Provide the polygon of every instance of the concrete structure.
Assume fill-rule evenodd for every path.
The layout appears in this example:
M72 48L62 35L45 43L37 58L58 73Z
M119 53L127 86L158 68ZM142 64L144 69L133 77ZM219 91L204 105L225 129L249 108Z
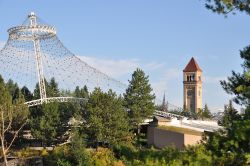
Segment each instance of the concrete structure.
M197 134L197 135L179 132L175 131L171 131L163 128L149 126L148 129L148 138L147 136L148 145L153 145L158 148L163 148L167 146L173 146L177 148L181 149L188 145L193 145L198 143L202 138L202 134Z
M163 148L167 146L174 146L180 149L188 145L194 145L201 141L203 132L212 132L221 128L217 123L216 121L209 121L193 120L189 120L186 118L166 118L158 116L154 116L156 117L153 117L153 121L149 123L149 125L147 129L147 141L148 145L152 145L158 148Z
M197 63L194 58L191 58L191 59L183 71L183 97L184 105L183 103L184 109L185 110L186 110L198 113L197 112L201 109L202 109L202 71L198 64Z

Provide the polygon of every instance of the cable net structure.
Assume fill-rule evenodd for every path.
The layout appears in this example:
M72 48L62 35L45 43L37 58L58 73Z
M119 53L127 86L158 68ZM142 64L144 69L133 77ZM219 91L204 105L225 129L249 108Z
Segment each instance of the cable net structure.
M58 84L59 89L68 90L72 91L77 86L82 87L85 85L92 91L95 87L99 87L105 91L111 89L119 94L123 93L126 89L126 85L112 78L100 71L90 66L67 49L59 39L56 34L56 29L52 26L46 24L32 12L24 22L22 25L11 28L8 30L9 36L8 41L0 52L0 73L4 79L11 79L18 83L18 85L25 86L31 90L34 89L37 83L39 83L40 99L26 102L27 106L32 106L39 105L45 102L50 102L55 101L62 102L80 100L85 100L80 98L76 98L71 96L56 96L58 97L47 96L45 82L54 78Z

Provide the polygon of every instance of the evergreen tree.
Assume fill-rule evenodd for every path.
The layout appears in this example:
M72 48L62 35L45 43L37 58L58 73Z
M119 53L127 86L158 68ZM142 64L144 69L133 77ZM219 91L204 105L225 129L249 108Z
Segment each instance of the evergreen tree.
M40 95L39 84L37 83L35 87L34 91L33 95L34 93L34 99L40 99Z
M225 109L225 114L221 122L224 127L224 129L218 131L213 133L207 133L207 136L203 138L205 138L205 144L206 148L210 151L213 157L214 165L246 165L247 160L246 155L250 153L250 121L249 117L250 95L250 73L249 75L250 67L250 45L244 49L244 50L240 52L241 57L244 61L242 65L243 69L243 73L232 72L232 76L228 77L228 81L221 81L222 86L227 93L237 95L234 99L235 102L246 106L246 110L242 117L238 115L236 111L233 107L231 101Z
M89 96L89 94L87 86L85 85L84 87L80 89L80 88L78 85L75 89L74 94L75 97L84 98L88 98Z
M84 139L84 136L80 134L79 130L75 128L74 128L72 133L71 134L71 143L69 148L69 152L70 156L69 159L70 159L72 164L74 165L81 166L88 166L89 164L89 155L86 150Z
M232 72L232 76L228 77L228 81L221 81L221 84L225 91L229 94L237 95L236 96L234 99L234 100L237 104L248 105L250 104L250 46L248 46L241 51L240 50L240 55L241 57L244 61L242 65L243 69L243 73L237 73L233 71Z
M89 93L88 89L86 85L84 85L84 86L81 90L81 94L82 98L89 98Z
M124 96L125 101L125 105L129 110L129 114L132 124L136 127L137 131L137 135L139 136L140 130L140 123L142 123L144 119L145 119L151 116L155 110L154 100L156 95L152 94L152 90L151 86L149 82L148 76L145 76L145 73L140 69L136 69L132 75L132 79L129 81L129 85Z
M33 99L33 95L30 91L26 86L23 86L21 90L21 93L24 95L25 101L31 101Z
M224 114L221 121L219 121L219 124L228 128L232 126L233 121L238 120L242 119L241 118L237 111L233 106L232 101L230 100L228 105L226 105L224 110Z
M74 93L75 97L80 97L81 96L80 91L80 90L79 86L76 86Z
M33 117L32 117L30 125L31 125L31 131L33 136L41 140L45 143L49 145L50 145L57 140L56 139L59 135L60 134L59 132L62 127L63 127L60 121L60 113L58 107L58 103L54 103L43 104L41 110L37 110L37 111L41 111L39 116Z
M222 14L227 15L227 14L236 10L238 11L245 12L248 14L250 14L250 1L248 0L205 0L206 2L206 8L208 8L210 10L219 14Z
M52 78L51 79L49 83L48 83L46 91L47 95L47 96L52 97L57 97L61 94L60 93L58 86L58 83L56 82L54 77Z
M123 101L121 97L117 97L115 93L110 90L107 92L103 92L97 87L90 95L87 105L87 114L85 120L85 126L87 131L88 137L92 142L96 143L100 142L104 143L108 143L110 145L114 145L120 143L129 141L131 137L129 130L130 129L129 124L127 113L123 105Z
M20 91L18 86L17 83L14 83L13 80L9 79L7 83L6 82L7 89L8 89L13 101L17 100L19 97L19 91Z
M46 92L47 97L56 97L60 96L60 91L58 87L58 83L56 81L54 77L48 82L45 78L45 82ZM39 84L37 83L35 88L34 91L34 99L40 99L40 93Z
M207 105L207 104L204 105L206 106L197 113L198 118L201 118L202 120L205 119L211 119L212 117L212 115Z

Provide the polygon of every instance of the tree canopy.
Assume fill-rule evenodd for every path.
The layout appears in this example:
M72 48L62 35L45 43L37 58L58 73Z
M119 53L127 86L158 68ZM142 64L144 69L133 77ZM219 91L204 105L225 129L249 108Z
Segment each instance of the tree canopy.
M155 107L154 102L155 96L152 92L152 89L150 84L149 83L149 77L145 75L144 71L140 69L136 69L132 75L132 79L129 82L128 88L126 89L126 93L124 94L125 104L125 105L129 112L129 114L132 124L138 128L140 123L142 123L144 119L145 119L151 116L155 110Z
M97 142L106 143L110 145L113 145L124 142L128 142L131 140L130 127L126 110L123 106L123 99L110 90L107 92L103 92L97 87L90 95L89 100L86 107L87 111L85 119L87 133L90 140L94 143L99 143Z
M205 140L205 145L208 151L210 151L213 158L214 165L246 165L247 161L247 156L250 152L250 120L249 116L250 92L250 77L249 73L250 69L250 46L249 46L239 52L243 61L242 68L243 66L243 73L237 73L233 71L232 76L228 77L228 80L221 81L222 86L226 92L230 94L235 95L234 100L237 103L245 106L245 113L241 115L234 109L231 100L225 108L224 115L220 123L224 128L214 133L208 133Z
M1 81L0 84L0 131L1 151L1 155L2 153L4 160L6 166L7 164L7 155L9 151L17 137L20 131L28 121L28 117L29 113L28 108L24 103L25 101L23 96L20 92L17 86L10 81L5 85L3 81ZM15 97L15 101L11 101L14 99L11 97ZM13 94L17 94L18 95L13 95ZM17 88L18 90L16 93Z
M221 14L227 15L228 13L238 11L243 12L247 12L245 13L250 14L250 0L205 0L205 5L207 9L211 10L216 13Z

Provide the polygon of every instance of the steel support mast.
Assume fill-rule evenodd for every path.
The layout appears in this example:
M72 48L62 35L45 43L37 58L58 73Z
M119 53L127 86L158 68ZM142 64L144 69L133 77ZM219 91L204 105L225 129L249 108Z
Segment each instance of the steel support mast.
M46 91L44 75L43 71L42 58L41 54L39 37L36 37L36 33L32 33L33 36L34 50L36 60L36 64L38 77L39 86L40 94L41 103L46 102ZM36 15L32 12L29 16L30 22L30 26L34 28L34 31L37 24L37 19Z

